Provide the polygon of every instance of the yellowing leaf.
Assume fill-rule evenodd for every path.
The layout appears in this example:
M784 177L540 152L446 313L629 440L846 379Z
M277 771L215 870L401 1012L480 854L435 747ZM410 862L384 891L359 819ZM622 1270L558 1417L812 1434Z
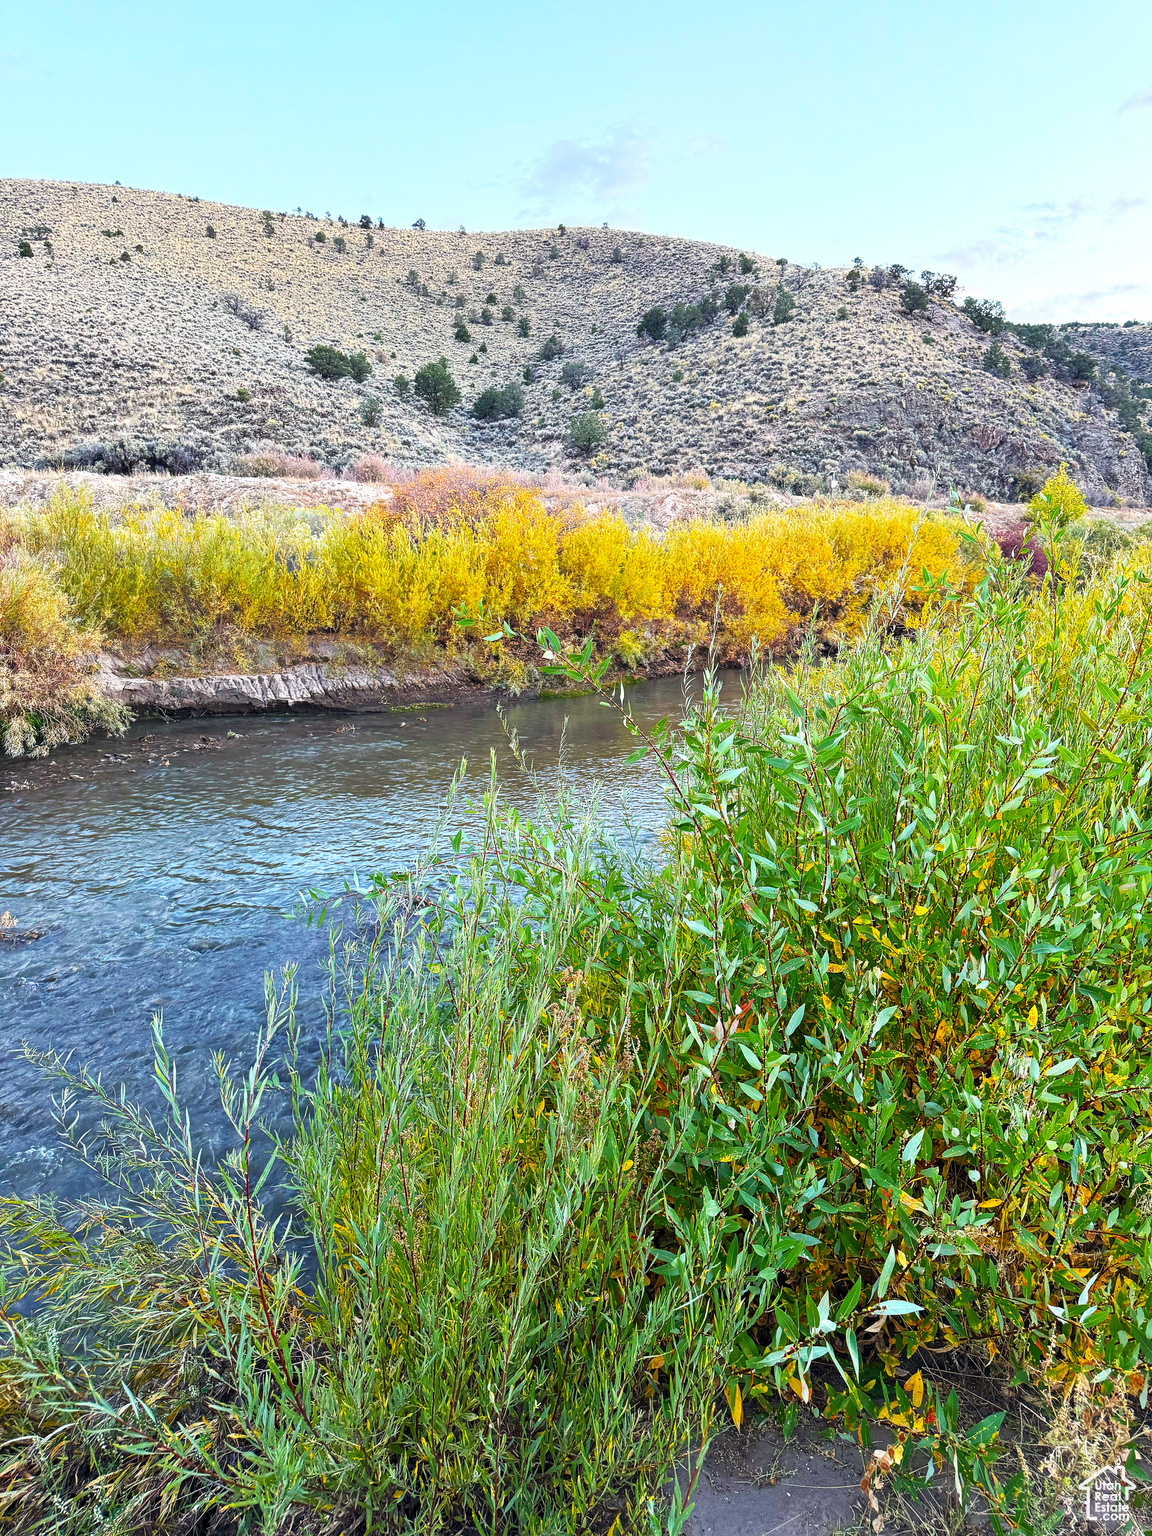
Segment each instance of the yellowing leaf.
M742 1394L738 1383L734 1383L725 1394L730 1410L733 1421L737 1428L741 1428L743 1416Z
M1034 1004L1027 1015L1027 1024L1029 1028L1035 1028L1038 1021L1038 1010Z
M922 1373L918 1371L905 1382L905 1388L911 1398L914 1407L919 1408L922 1404L925 1388Z
M627 1172L633 1168L634 1164L632 1159L627 1159L622 1166L622 1172Z

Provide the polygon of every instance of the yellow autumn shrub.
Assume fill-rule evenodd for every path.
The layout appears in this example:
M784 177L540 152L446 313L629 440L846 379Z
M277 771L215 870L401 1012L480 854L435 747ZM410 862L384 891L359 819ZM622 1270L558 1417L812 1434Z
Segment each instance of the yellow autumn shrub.
M320 508L306 515L272 507L229 516L150 507L97 510L83 493L59 494L46 510L5 522L6 537L50 565L78 620L129 640L186 642L216 629L284 639L322 632L344 633L393 646L453 645L462 610L528 633L541 621L586 633L589 624L652 625L651 639L705 641L718 609L721 653L733 658L746 655L754 640L765 648L781 645L817 611L818 621L854 633L878 592L898 580L914 589L924 568L959 585L968 579L953 527L886 498L863 508L856 502L763 513L731 525L702 519L676 524L662 537L649 528L633 529L612 511L549 510L535 491L493 478L479 483L446 481L430 514L381 507L355 514ZM918 600L910 591L904 607L914 613Z

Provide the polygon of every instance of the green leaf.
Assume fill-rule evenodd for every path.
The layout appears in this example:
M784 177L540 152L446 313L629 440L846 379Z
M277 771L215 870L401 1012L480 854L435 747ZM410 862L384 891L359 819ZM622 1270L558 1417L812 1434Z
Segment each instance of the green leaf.
M880 1298L884 1297L895 1268L896 1260L896 1248L892 1246L889 1251L879 1277L873 1289L872 1295Z
M988 1444L995 1436L1001 1427L1006 1416L1006 1412L1002 1411L988 1416L975 1425L965 1437L968 1444L975 1446L982 1446Z
M1064 1075L1078 1066L1082 1066L1082 1061L1077 1057L1066 1059L1046 1070L1043 1074L1045 1078L1052 1078Z

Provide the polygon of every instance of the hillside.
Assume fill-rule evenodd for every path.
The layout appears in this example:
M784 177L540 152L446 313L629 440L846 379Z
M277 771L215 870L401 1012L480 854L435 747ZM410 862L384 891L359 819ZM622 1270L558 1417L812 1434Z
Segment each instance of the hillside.
M1099 325L1075 324L1063 328L1072 344L1082 349L1105 366L1120 370L1132 380L1152 386L1152 325L1129 322L1123 325Z
M416 465L454 457L539 471L573 462L565 440L569 422L601 390L609 439L591 463L597 473L621 478L693 470L804 491L853 472L881 477L906 493L925 489L930 476L1003 500L1020 478L1067 460L1090 501L1101 505L1152 501L1152 484L1134 439L1093 391L1049 376L1028 384L1020 365L1026 351L1011 335L1001 338L1012 376L1002 380L981 367L988 341L952 303L932 302L926 315L904 316L894 286L849 292L844 270L809 270L757 254L753 274L738 277L738 251L700 242L607 230L464 233L375 228L207 203L178 195L104 186L6 180L0 184L0 460L11 465L93 461L90 445L124 442L123 467L229 469L235 456L267 441L341 469L365 452ZM748 334L735 337L726 311L673 346L637 335L643 312L724 293L733 280L752 285ZM463 402L440 420L392 382L443 355L461 389ZM365 383L321 381L308 371L303 354L317 342L366 353L374 371ZM526 401L522 419L481 423L467 413L483 387L521 381ZM796 302L791 320L775 326L767 315L780 280ZM574 359L592 370L584 388L565 387L560 369ZM542 342L554 334L566 350L552 361L536 361ZM366 396L380 400L379 424L365 426L359 413ZM472 339L453 339L462 319Z

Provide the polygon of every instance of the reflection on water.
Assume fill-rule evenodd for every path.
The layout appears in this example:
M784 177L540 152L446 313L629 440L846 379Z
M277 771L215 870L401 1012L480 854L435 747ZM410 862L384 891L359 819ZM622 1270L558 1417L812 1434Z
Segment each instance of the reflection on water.
M374 716L292 716L139 724L124 742L95 742L59 755L49 764L11 765L30 786L0 798L0 907L44 937L25 945L0 944L0 1039L68 1050L136 1097L146 1092L151 1061L148 1021L160 1009L185 1102L208 1117L215 1098L211 1051L244 1061L263 1008L263 974L297 960L305 1024L318 1024L327 938L288 919L302 889L335 889L349 875L406 866L424 847L460 758L468 758L467 790L478 798L486 786L490 754L496 751L506 797L529 809L535 792L513 761L493 703L489 698L448 708ZM506 717L544 777L554 773L564 732L566 770L578 784L602 783L605 820L622 835L649 841L664 814L663 789L651 766L623 763L632 743L616 714L591 698L510 703ZM21 1062L7 1058L0 1104L0 1188L71 1190L78 1186L51 1128L45 1084ZM628 695L636 719L646 722L680 711L681 681L675 678L644 683Z

